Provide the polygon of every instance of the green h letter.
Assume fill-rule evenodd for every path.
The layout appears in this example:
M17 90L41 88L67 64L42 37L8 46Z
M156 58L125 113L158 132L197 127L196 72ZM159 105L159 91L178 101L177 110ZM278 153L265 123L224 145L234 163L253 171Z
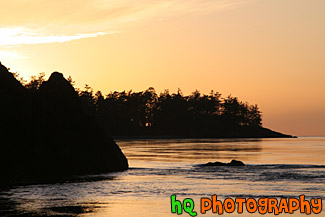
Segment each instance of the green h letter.
M171 211L172 213L176 213L176 206L177 208L177 213L178 215L182 214L182 203L180 201L176 200L176 195L172 195L171 198Z

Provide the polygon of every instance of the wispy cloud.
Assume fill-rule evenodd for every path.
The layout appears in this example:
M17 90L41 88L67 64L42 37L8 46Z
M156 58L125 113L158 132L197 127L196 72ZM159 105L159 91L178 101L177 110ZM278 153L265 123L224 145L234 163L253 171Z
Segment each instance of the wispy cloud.
M74 40L79 39L95 37L109 34L113 34L118 33L117 31L101 32L86 34L64 35L51 35L53 34L48 35L43 33L39 33L34 31L30 29L22 28L0 28L0 46L24 45L29 44L38 44L49 43L60 42L60 43Z
M1 16L0 23L0 46L64 42L74 40L101 36L109 34L115 34L119 32L113 29L119 29L142 20L152 19L157 20L162 17L178 16L182 14L199 13L208 13L233 7L242 2L242 0L157 0L143 0L139 1L129 0L55 0L35 0L31 1L21 0L0 0L0 12Z

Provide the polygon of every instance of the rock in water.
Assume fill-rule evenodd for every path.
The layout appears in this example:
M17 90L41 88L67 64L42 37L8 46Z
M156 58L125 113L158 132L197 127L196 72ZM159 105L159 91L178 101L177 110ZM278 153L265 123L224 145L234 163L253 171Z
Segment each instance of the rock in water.
M217 162L209 162L205 164L201 165L202 166L226 166L227 164L228 163L224 163L216 161Z
M245 164L241 161L233 160L229 163L224 163L216 161L217 162L209 162L205 164L201 165L199 165L203 167L212 166L245 166Z
M117 145L99 126L93 117L86 114L83 110L77 93L69 82L65 79L61 73L54 72L47 81L43 82L38 91L34 93L30 92L18 82L6 68L0 64L0 100L2 100L0 111L0 135L4 135L1 139L1 148L2 156L0 160L0 172L8 177L22 178L27 177L38 177L42 178L55 177L59 175L68 175L98 173L116 171L128 169L128 162L125 156Z
M228 166L245 166L245 165L242 161L232 160L229 164L228 162Z

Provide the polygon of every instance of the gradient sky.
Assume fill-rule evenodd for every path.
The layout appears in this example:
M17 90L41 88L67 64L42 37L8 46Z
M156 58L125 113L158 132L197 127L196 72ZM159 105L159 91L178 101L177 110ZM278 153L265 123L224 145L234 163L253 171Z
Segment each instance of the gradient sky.
M198 89L203 93L209 93L212 88L226 96L230 94L252 104L258 104L263 114L263 125L271 129L300 136L325 136L325 0L154 0L19 0L0 0L0 61L14 72L18 72L27 80L32 76L44 71L48 77L52 71L61 71L67 78L70 74L76 82L76 87L83 87L85 83L105 94L115 90L129 90L140 91L152 86L159 92L168 89L175 93L179 87L186 95Z

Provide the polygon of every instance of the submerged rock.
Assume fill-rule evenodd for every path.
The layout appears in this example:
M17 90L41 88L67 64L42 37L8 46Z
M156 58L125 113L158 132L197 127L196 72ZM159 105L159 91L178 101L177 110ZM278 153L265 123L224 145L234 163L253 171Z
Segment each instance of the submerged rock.
M0 173L17 181L26 177L36 177L45 178L66 175L97 173L116 171L128 169L128 163L127 159L113 139L106 134L97 123L94 117L88 116L82 107L78 95L71 84L65 79L61 73L54 72L47 81L44 82L36 92L30 92L15 79L8 69L0 64L0 99L2 100L0 111L0 135L4 135L0 140L0 145L2 157L0 159Z
M212 166L245 166L245 164L241 161L233 160L229 163L224 163L216 161L217 162L209 162L205 164L201 165L199 165L203 167Z

